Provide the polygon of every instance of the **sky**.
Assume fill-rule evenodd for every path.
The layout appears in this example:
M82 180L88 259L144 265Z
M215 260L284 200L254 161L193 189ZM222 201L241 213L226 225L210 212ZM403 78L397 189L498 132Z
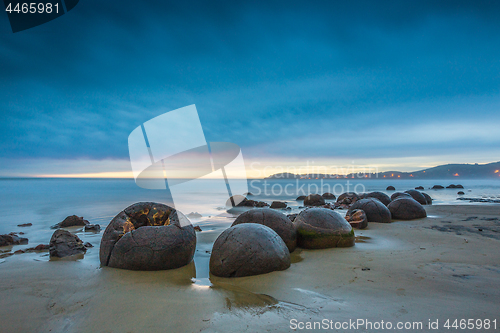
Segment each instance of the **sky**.
M0 14L0 177L69 176L132 177L127 140L130 133L143 122L169 111L195 103L207 142L231 142L240 145L249 177L262 177L290 167L315 166L369 168L410 171L447 163L484 163L500 161L500 2L486 1L119 1L81 0L73 10L51 22L22 32L12 33L6 14Z

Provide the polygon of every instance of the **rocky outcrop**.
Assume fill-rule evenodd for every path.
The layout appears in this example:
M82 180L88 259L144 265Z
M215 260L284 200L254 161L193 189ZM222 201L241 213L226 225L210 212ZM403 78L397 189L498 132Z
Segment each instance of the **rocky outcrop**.
M54 232L50 240L49 245L49 249L50 257L62 258L67 257L85 254L87 249L83 244L79 237L73 234L66 230L60 229Z

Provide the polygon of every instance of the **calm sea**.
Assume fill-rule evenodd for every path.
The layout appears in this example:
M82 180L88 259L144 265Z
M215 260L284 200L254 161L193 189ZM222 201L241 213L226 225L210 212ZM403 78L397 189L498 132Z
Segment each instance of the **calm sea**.
M104 229L112 218L123 209L134 202L149 201L171 203L169 191L161 190L148 190L139 188L132 179L0 179L0 234L23 231L30 240L29 247L42 243L47 244L53 231L49 228L69 215L81 216L93 223L98 223ZM434 199L434 204L469 204L464 201L457 201L457 189L429 190L435 184L446 186L450 184L450 180L350 180L345 180L248 180L248 190L254 194L251 199L270 202L277 200L286 201L294 213L302 202L295 201L296 196L308 193L318 193L331 192L337 195L346 191L385 191L386 186L393 185L397 191L402 191L420 186ZM224 210L227 195L224 191L214 192L208 190L214 188L215 180L204 180L189 200L185 214L198 211L203 218L192 219L193 224L209 226L228 227L234 218ZM466 197L500 198L500 180L460 180ZM81 233L83 239L98 244L100 234ZM33 223L32 227L24 228L16 226L25 223ZM206 195L209 191L212 204L208 204ZM214 198L219 200L220 204L213 204Z

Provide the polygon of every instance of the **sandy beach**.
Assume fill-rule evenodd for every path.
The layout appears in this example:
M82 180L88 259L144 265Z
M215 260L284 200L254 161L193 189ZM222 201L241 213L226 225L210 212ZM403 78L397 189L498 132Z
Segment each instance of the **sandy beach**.
M4 259L1 264L0 276L2 332L213 332L307 331L307 322L328 322L332 331L348 331L344 329L336 330L334 324L360 320L390 323L422 322L421 331L432 331L427 324L439 320L440 332L447 319L490 319L499 321L498 312L500 268L500 206L494 205L441 206L426 206L428 218L387 224L371 223L366 230L356 230L357 241L355 247L320 250L296 250L292 255L292 265L288 270L244 278L206 278L210 248L218 233L206 228L198 236L197 262L176 270L151 272L139 272L99 267L97 240L81 261L50 261L39 254L24 254ZM360 326L353 330L351 325L351 331L374 331L368 327Z

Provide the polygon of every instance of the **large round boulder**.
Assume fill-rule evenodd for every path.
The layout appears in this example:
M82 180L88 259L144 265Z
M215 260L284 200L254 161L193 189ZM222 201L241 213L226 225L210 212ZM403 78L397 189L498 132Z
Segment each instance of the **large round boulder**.
M258 209L253 209L245 212L238 216L231 226L233 226L245 223L255 223L267 226L277 233L282 238L290 252L294 251L296 247L297 237L296 230L290 218L281 213L269 208L260 208Z
M385 205L387 206L391 201L391 198L386 194L382 192L371 192L364 195L364 198L375 198L377 199Z
M293 222L297 230L297 246L309 249L317 249L337 247L346 247L353 246L355 241L354 232L351 226L344 217L332 210L321 208L313 208L302 211Z
M279 235L270 228L262 224L250 223L243 223L231 227L222 232L216 240L213 246L209 264L210 271L213 275L221 277L241 277L268 273L270 272L284 270L289 268L291 263L289 250Z
M407 197L411 198L411 195L408 193L398 192L396 192L391 195L391 201L392 201L398 198L399 197Z
M394 219L405 220L409 220L423 218L427 216L425 209L421 204L412 198L404 197L400 197L390 203L388 207Z
M307 206L321 206L325 204L325 200L321 195L317 194L310 194L312 195L308 195L304 200L304 205Z
M366 228L368 224L368 222L367 217L364 211L359 209L355 209L351 211L348 211L346 215L346 219L353 228L362 229Z
M420 193L425 197L427 204L428 205L432 205L433 200L427 193L423 192Z
M409 190L404 192L407 193L411 195L413 199L414 199L418 202L423 205L425 205L427 204L427 200L423 194L420 191L416 190Z
M349 209L350 212L356 209L360 209L364 211L366 215L368 222L372 222L389 223L391 222L391 214L387 207L377 199L373 198L369 198L365 199L362 199L354 203Z
M322 198L329 199L336 199L336 196L334 194L327 192L322 195L324 197Z
M195 230L187 218L181 213L173 208L163 204L148 202L141 202L129 206L113 218L102 236L100 250L100 261L102 265L117 268L136 270L160 270L177 268L188 264L193 258L196 246L196 239Z

